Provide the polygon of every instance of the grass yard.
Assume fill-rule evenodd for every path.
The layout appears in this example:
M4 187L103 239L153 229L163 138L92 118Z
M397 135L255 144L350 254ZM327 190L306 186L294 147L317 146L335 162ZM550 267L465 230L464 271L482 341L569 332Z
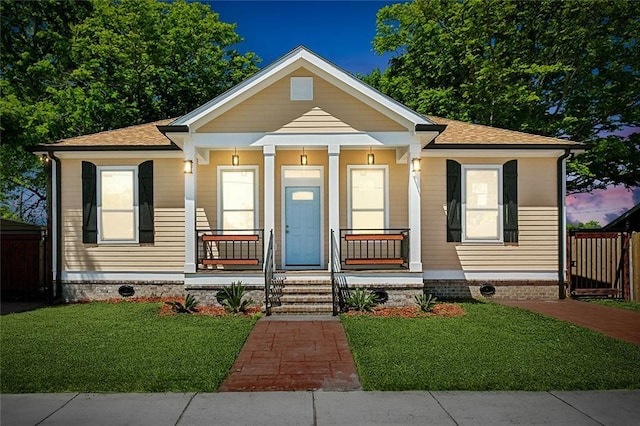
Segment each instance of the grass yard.
M117 304L103 303L90 303L40 309L35 311L0 316L0 391L4 393L48 392L183 392L194 391L209 392L216 391L226 376L255 322L247 317L214 317L183 315L159 317L158 313L161 303L135 303L126 302Z
M640 302L636 302L620 300L610 299L589 299L588 302L605 306L637 311L640 311Z
M379 318L363 316L345 316L341 317L355 360L363 387L367 390L572 390L640 388L640 347L608 337L586 329L519 309L490 303L465 303L466 316L459 318Z

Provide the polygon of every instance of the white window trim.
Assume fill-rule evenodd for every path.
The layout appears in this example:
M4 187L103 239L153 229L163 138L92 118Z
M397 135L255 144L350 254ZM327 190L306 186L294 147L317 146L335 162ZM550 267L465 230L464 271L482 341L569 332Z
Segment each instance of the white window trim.
M223 214L224 210L223 201L222 174L225 171L251 171L254 175L254 202L253 206L254 214L254 220L253 229L258 229L259 225L259 166L255 165L238 166L226 165L216 167L217 169L217 229L223 229Z
M504 237L503 198L503 168L502 164L480 164L478 165L462 165L461 188L461 198L462 208L461 212L462 232L462 243L504 243ZM466 180L468 170L496 170L498 174L498 239L470 239L466 238L466 223L467 195Z
M98 228L98 233L97 244L135 244L139 243L139 203L138 172L138 166L97 166L96 191L97 224ZM128 240L103 240L102 237L103 234L102 229L102 171L133 171L133 184L134 192L133 196L134 202L134 239Z
M357 169L373 170L375 169L380 170L380 169L384 170L384 228L389 230L389 169L388 165L347 165L347 228L352 229L352 195L351 176L352 170Z

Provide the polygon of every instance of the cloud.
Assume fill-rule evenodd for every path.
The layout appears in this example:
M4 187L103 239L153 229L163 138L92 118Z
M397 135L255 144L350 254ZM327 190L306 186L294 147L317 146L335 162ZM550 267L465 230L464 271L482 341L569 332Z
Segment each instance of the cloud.
M566 200L567 208L567 219L569 223L575 223L580 222L585 223L594 220L604 226L632 207L640 201L640 188L636 188L629 190L622 186L613 186L603 190L598 190L588 193L573 194L568 196Z

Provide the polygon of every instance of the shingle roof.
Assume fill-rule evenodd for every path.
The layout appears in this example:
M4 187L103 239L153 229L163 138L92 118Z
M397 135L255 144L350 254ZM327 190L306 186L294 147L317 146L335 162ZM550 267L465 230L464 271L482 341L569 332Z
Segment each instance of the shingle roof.
M427 117L436 124L443 124L447 126L446 130L439 135L428 147L434 148L440 145L458 146L462 148L466 145L523 145L534 146L538 145L543 146L557 145L571 147L582 145L573 141L531 134L522 132L475 124L428 115Z
M41 145L40 148L51 149L62 149L69 148L82 149L86 148L87 150L104 148L114 149L114 147L126 149L133 149L137 148L144 149L171 149L176 146L158 130L157 125L166 125L175 119L166 119L153 122L81 136L59 140L53 144Z
M526 133L442 118L433 116L427 116L430 121L448 126L432 143L428 144L426 148L464 148L472 146L480 148L533 146L534 147L580 147L582 144L567 140L536 135ZM156 126L166 126L175 119L166 119L148 123L60 140L52 144L41 145L37 148L48 150L93 150L120 149L124 150L143 149L178 149Z

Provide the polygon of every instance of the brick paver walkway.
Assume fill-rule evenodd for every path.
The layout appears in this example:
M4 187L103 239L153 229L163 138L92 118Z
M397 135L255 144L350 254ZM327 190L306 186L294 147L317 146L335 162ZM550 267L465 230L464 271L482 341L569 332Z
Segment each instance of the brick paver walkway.
M554 301L527 300L523 301L498 301L500 303L525 309L591 329L612 337L628 341L640 346L640 312L610 307L567 299Z
M328 390L353 390L360 389L360 384L353 359L341 323L329 316L326 320L288 320L264 318L257 322L234 364L230 374L222 385L219 391L287 391L323 389Z

